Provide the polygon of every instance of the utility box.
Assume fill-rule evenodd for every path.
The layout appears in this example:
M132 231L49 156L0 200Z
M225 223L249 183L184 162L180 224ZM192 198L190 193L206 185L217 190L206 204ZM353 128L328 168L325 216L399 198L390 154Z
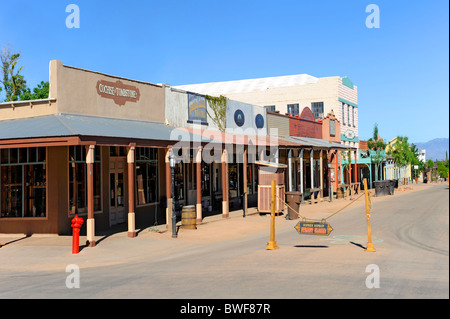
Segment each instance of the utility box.
M259 180L258 189L258 213L271 213L271 184L274 179L276 182L276 194L277 196L275 200L275 214L283 213L285 210L285 206L283 200L285 197L285 187L284 182L285 170L287 167L287 165L283 164L268 162L261 162L255 162L258 166L258 182Z

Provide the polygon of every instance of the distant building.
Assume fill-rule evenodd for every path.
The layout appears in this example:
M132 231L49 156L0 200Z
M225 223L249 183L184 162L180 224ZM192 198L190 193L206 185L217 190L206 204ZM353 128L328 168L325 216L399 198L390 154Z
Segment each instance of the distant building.
M426 150L424 149L420 151L419 157L419 161L421 161L425 163L426 161Z

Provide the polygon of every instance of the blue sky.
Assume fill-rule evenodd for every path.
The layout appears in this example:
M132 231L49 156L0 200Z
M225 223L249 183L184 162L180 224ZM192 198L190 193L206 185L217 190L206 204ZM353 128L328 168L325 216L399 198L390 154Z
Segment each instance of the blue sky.
M148 82L176 85L307 73L316 77L335 76L348 76L359 88L359 138L364 140L371 137L374 124L378 122L380 135L388 140L398 135L408 136L411 142L424 142L434 138L449 136L449 5L447 0L419 1L354 0L290 1L144 1L130 0L124 1L0 0L0 48L10 43L14 50L22 53L23 74L31 88L42 80L48 81L49 60L60 59L64 64ZM80 29L66 28L66 6L73 3L80 7ZM378 5L380 12L380 29L366 28L366 6L372 3Z

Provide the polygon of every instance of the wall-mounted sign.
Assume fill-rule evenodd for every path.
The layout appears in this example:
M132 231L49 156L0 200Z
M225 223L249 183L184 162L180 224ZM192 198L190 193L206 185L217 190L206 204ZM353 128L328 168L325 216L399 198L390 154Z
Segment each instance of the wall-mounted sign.
M205 96L197 94L188 93L188 122L191 123L195 122L199 122L202 124L207 124L207 107L206 100Z
M330 234L333 229L329 223L323 222L316 222L300 221L295 227L299 234L319 235L326 236L330 235Z
M264 119L262 115L261 114L257 114L255 118L255 124L258 129L260 129L264 128Z
M355 138L355 133L351 130L346 130L344 134L347 139L351 139Z
M244 113L240 110L236 110L236 111L234 115L234 120L237 126L241 127L243 126L245 122L245 118Z
M120 81L112 82L101 80L97 82L97 92L100 96L104 98L113 99L115 103L122 107L127 102L135 102L139 101L140 96L140 92L138 88L134 86L124 84Z

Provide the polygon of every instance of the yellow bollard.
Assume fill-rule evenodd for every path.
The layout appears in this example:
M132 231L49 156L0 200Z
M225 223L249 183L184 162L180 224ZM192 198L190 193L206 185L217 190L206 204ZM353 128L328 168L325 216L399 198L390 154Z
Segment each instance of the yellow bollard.
M277 181L273 180L271 186L271 219L270 238L270 242L269 240L268 245L266 248L268 250L274 250L279 249L275 240L275 208L276 182Z
M367 185L367 179L365 178L363 182L364 182L365 197L366 215L367 220L368 236L368 240L366 252L376 252L376 251L373 245L371 235L370 215L369 198L369 191Z

